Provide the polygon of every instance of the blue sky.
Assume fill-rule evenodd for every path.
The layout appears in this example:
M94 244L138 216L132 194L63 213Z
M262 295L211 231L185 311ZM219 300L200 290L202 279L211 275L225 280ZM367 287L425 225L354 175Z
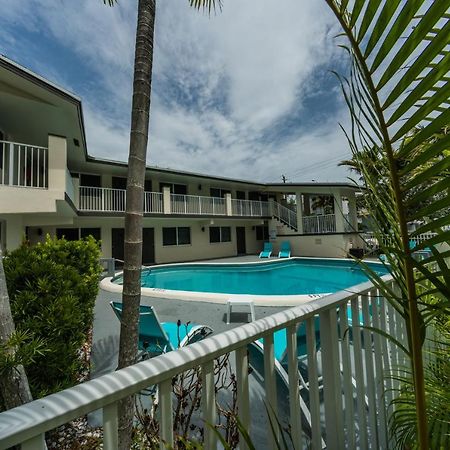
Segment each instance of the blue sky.
M281 181L282 173L291 181L344 181L349 172L336 166L338 161L349 156L348 146L338 124L349 122L336 80L329 70L343 70L343 55L333 38L339 31L324 2L313 0L225 0L222 12L209 16L189 8L187 0L159 0L157 10L148 164L164 167L265 181ZM121 0L115 8L105 7L101 0L0 0L0 52L79 96L83 103L89 153L95 156L126 161L128 152L130 106L136 10L137 1Z

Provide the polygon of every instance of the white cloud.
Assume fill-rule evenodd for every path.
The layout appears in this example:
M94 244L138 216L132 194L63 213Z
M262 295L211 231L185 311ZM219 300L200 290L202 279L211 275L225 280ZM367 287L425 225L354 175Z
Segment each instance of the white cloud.
M329 117L318 126L308 129L292 124L296 128L289 138L274 142L262 139L264 132L280 123L295 110L301 110L304 98L314 87L313 75L335 59L335 44L331 39L334 20L326 8L325 2L289 0L227 0L221 13L212 16L189 9L188 2L158 1L157 13L149 152L149 163L157 165L208 173L262 180L279 179L283 172L298 180L321 179L343 179L345 170L326 166L317 172L302 173L301 168L345 152L347 145L336 121L345 119L346 113L340 109L337 117ZM92 155L127 160L136 3L123 1L113 8L105 7L100 0L80 0L76 2L61 2L54 0L16 0L11 8L9 0L0 0L0 8L6 12L0 20L18 24L33 32L46 33L71 52L97 76L82 88L88 97L83 99L89 151ZM57 80L64 80L64 67L50 66L43 74L62 73ZM73 90L78 86L64 86Z

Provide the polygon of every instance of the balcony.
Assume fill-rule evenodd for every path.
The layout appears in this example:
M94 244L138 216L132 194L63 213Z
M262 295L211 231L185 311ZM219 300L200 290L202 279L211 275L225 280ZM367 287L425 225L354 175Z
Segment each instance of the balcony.
M270 217L272 208L270 202L232 199L228 195L224 198L203 196L185 195L156 192L144 192L144 214L161 214L207 216L230 216L253 217ZM91 187L79 186L79 210L83 212L94 212L121 213L125 212L126 200L126 191L119 189Z
M312 215L303 217L303 234L319 234L336 233L336 219L335 214L327 214L325 215Z
M126 190L108 188L88 187L81 186L79 189L79 211L106 212L121 213L125 212L126 200ZM156 192L144 192L144 213L163 213L163 194Z
M118 435L117 403L130 394L136 394L148 386L158 385L160 416L160 437L168 446L173 445L173 409L172 378L192 368L200 367L203 381L201 394L202 416L206 423L215 424L217 416L215 387L213 371L214 359L231 352L236 362L237 398L240 422L251 430L251 399L249 387L249 366L248 345L260 339L264 341L262 372L264 398L273 414L287 415L295 448L327 448L331 450L346 448L388 448L388 417L389 405L399 384L398 378L387 378L386 374L392 371L398 376L398 367L404 367L407 362L404 353L386 336L390 334L406 346L405 321L371 283L365 283L356 287L351 293L343 291L238 327L178 350L165 354L98 378L0 414L0 447L5 448L22 443L22 449L45 449L44 433L67 422L99 408L103 409L104 438L103 449L117 449ZM287 364L284 385L290 394L281 394L276 361L274 357L274 333L279 330L287 330ZM298 370L297 328L300 324L306 327L305 341L301 343L306 353L303 372ZM216 435L205 426L205 448L217 448ZM290 405L283 411L278 411L277 398L281 395L286 396ZM267 448L275 448L271 429L267 426ZM395 289L394 282L386 277L391 289ZM301 381L307 372L307 385Z
M19 187L44 189L48 189L48 148L8 141L0 140L0 185Z
M170 212L173 214L202 215L227 215L226 202L224 198L214 197L198 196L174 194L170 194Z
M235 199L231 199L232 215L235 216L251 216L264 217L272 215L271 212L271 206L270 202L260 201L247 200Z

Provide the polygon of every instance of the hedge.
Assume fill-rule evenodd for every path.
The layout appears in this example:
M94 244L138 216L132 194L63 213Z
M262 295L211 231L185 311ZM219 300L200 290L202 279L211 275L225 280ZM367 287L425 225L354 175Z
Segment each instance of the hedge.
M4 261L4 265L13 318L17 330L30 333L33 338L42 339L45 344L43 353L35 357L33 362L26 369L33 397L37 398L76 384L84 366L79 352L86 340L93 323L93 311L98 289L98 280L102 269L99 264L100 250L98 241L91 237L76 241L67 241L63 239L53 239L47 236L46 242L31 246L25 243L18 249L8 254Z

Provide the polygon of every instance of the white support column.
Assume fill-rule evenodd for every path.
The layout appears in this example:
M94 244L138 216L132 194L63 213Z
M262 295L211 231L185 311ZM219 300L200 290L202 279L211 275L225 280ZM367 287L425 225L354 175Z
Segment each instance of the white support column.
M160 445L160 449L163 450L173 446L173 427L172 404L172 380L170 379L162 382L159 386L159 395L160 413L161 417L160 422L160 436L161 440Z
M58 136L48 135L48 186L49 190L58 191L60 192L61 199L64 199L64 195L66 188L67 164L67 145L66 138Z
M280 439L276 423L278 414L277 409L277 397L275 373L274 342L274 338L272 332L264 337L264 366L266 402L266 406L268 409L269 418L274 427L276 436L275 437L270 426L268 429L268 448L276 448L276 440Z
M242 425L250 434L250 424L249 391L248 368L248 358L247 347L245 346L235 350L236 364L237 390L237 396L238 416L240 419ZM241 434L240 437L240 450L248 450L248 446Z
M232 208L231 194L226 192L225 197L226 214L227 216L231 216L233 215Z
M40 434L26 441L21 444L21 450L47 450L47 447L45 441L45 434Z
M299 399L300 394L299 389L298 361L297 340L297 325L292 325L287 328L287 346L288 360L289 392L290 420L293 445L295 450L299 450L303 448L302 439L302 431L301 412Z
M343 215L342 204L342 198L340 190L333 193L334 197L334 209L335 213L336 231L338 233L343 233L345 229L344 226L344 222L345 220Z
M338 340L336 310L330 309L320 313L320 334L322 346L323 386L325 414L326 434L326 441L328 450L338 450L344 448L343 418L342 413L343 409L342 404L342 387L340 370Z
M79 177L72 177L72 181L71 179L74 189L74 201L76 208L79 208L80 204L80 181Z
M170 214L171 212L171 199L170 188L168 187L163 187L163 210L164 214Z
M14 146L11 142L10 144L4 144L4 151L6 152L7 147L9 150L9 162L8 181L7 185L8 184L12 186L13 185L14 175L14 163L15 157L14 150Z
M297 229L299 234L303 234L303 219L302 198L302 193L300 192L296 192L296 200L297 220Z
M353 192L348 195L349 220L349 221L351 225L354 229L356 232L358 229L357 216L356 197L354 192Z
M202 402L203 414L205 422L204 433L204 442L205 448L209 448L213 449L216 448L216 433L209 427L214 427L216 424L216 402L215 395L214 372L214 361L209 361L202 366Z
M118 416L117 403L112 404L108 405L103 408L103 423L104 439L103 444L105 450L118 450Z

